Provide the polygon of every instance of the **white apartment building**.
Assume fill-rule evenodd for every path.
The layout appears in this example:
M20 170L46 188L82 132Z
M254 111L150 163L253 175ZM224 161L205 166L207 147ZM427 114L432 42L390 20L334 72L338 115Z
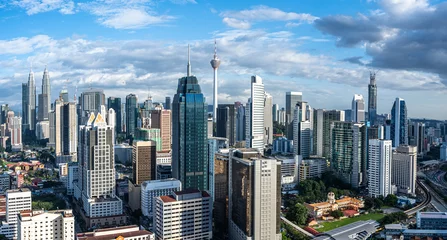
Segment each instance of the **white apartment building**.
M71 209L67 210L43 211L22 211L19 216L18 221L18 240L39 240L43 239L62 240L75 240L75 220Z
M154 198L157 197L167 195L172 195L174 191L181 191L181 181L171 178L169 179L146 181L141 184L141 206L142 214L147 217L153 217L153 208Z
M128 225L130 226L125 226L112 228L98 229L92 232L78 233L76 236L77 240L117 240L115 239L122 240L155 240L155 234L146 230L140 230L137 225Z
M264 95L265 97L264 85L261 78L258 76L251 76L251 95L246 106L246 148L254 148L258 149L263 154L264 144Z
M328 165L326 159L322 158L313 158L311 159L306 159L301 161L299 165L299 181L304 181L304 180L318 177L319 178L321 177L323 173L327 171Z
M154 227L157 240L202 239L212 239L212 202L211 197L206 191L192 190L185 190L187 191L174 192L173 195L160 196L155 198L154 214Z
M417 146L411 146L401 145L393 152L392 167L392 184L396 186L398 191L403 193L415 195L416 184L417 174Z
M278 173L281 171L281 162L274 159L268 159L261 156L257 149L233 149L230 151L229 172L229 239L236 240L246 240L250 239L269 240L281 240L281 234L277 226L280 224L280 205L281 197L280 193L281 183L281 174Z
M365 120L365 104L364 100L363 95L357 94L355 94L352 101L351 118L352 122L359 123L364 122Z
M31 191L26 188L10 190L6 191L6 221L3 221L1 226L0 233L4 235L9 239L16 239L17 237L18 214L22 211L31 211L32 207Z
M392 194L391 178L392 164L392 140L369 139L368 162L368 191L370 196L375 197L381 196L385 197L390 194Z

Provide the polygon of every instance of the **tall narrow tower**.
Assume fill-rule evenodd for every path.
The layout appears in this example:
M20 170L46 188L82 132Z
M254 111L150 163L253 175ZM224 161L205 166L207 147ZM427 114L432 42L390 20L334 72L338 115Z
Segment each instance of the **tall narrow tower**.
M216 123L217 117L217 104L218 106L217 99L217 87L218 89L217 82L217 73L218 67L219 67L221 62L219 58L217 56L217 46L216 39L214 45L215 45L214 52L214 57L210 62L211 65L214 70L213 90L213 122Z
M376 125L377 107L377 90L376 81L375 76L376 78L376 74L375 72L371 72L370 75L370 83L368 86L368 109L369 121L372 126L375 125Z

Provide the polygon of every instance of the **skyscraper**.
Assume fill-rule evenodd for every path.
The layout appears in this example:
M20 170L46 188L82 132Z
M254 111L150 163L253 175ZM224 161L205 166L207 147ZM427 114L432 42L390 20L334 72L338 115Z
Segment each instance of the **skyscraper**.
M237 110L236 119L236 140L237 142L241 141L245 141L246 139L245 135L246 131L246 123L245 108L242 103L238 102L235 102L236 112Z
M237 115L236 108L234 104L219 104L217 110L216 138L217 137L227 138L229 141L230 146L234 146L236 142L236 124L237 118L236 120Z
M278 122L279 120L279 105L277 104L273 104L272 109L272 118L274 122Z
M286 135L288 139L293 139L293 122L292 124L293 118L293 112L296 105L298 103L302 101L302 92L286 92L286 125L285 123L286 129Z
M267 93L265 93L264 100L264 136L265 134L264 140L264 144L266 145L270 144L270 146L273 142L273 125L272 112L273 100L271 95Z
M96 114L92 113L85 125L81 125L79 131L79 156L78 160L79 168L78 172L79 176L78 181L75 187L75 198L82 201L83 210L87 218L87 226L91 227L92 223L89 219L95 218L100 226L103 222L112 222L112 217L116 225L124 224L124 220L122 217L123 208L121 199L116 196L115 181L115 177L113 137L114 131L113 127L108 126L103 116L100 113ZM106 220L101 222L101 218Z
M302 158L299 159L305 159L310 157L312 146L312 134L313 136L312 127L310 121L306 120L302 121L302 114L307 111L300 108L306 105L301 102L295 106L294 114L294 118L293 122L294 128L293 136L294 136L293 142L294 148L294 155L298 155Z
M330 138L331 146L331 167L342 180L357 189L362 183L362 162L364 162L364 150L365 152L363 137L361 127L364 125L351 122L333 122L331 125L331 134Z
M323 128L324 114L324 110L322 109L314 109L313 120L313 154L322 157L323 155Z
M165 99L165 108L166 110L170 110L171 108L171 98L167 96Z
M375 76L376 78L376 73L372 72L370 74L370 83L368 86L368 119L371 125L373 126L377 124L376 120L377 114L377 90L376 81Z
M139 185L146 181L152 180L156 180L156 145L155 141L133 141L133 150L132 154L133 162L132 168L133 172L133 180L135 184Z
M274 159L263 158L257 149L230 149L229 172L229 218L229 239L239 240L246 239L280 239L280 218L281 196L281 162Z
M76 103L72 102L64 102L59 99L55 101L53 110L49 116L49 121L50 137L48 145L54 148L56 157L57 158L61 157L60 159L64 158L60 156L66 156L65 158L71 158L71 161L76 161L78 139L77 138L78 133L77 128L78 125L77 122Z
M42 90L38 97L38 120L41 121L48 120L48 115L51 110L51 94L50 81L49 74L47 68L45 68L44 71L42 81Z
M135 133L137 126L138 109L137 108L137 96L134 94L130 94L126 96L126 129L127 137L135 137Z
M31 70L29 74L28 82L22 84L22 131L23 131L29 134L34 134L36 123L36 90L33 71Z
M368 152L369 150L368 159L368 192L371 197L377 197L381 196L385 197L390 194L392 194L391 178L392 168L392 144L391 140L387 140L371 139L369 142Z
M82 125L83 124L89 119L91 113L95 113L95 114L101 111L101 106L106 105L105 98L105 96L103 90L95 89L90 89L81 93L81 95L79 99L79 105L78 120L78 124Z
M356 94L355 94L352 101L352 107L351 118L352 122L358 123L365 122L365 105L364 100L362 95Z
M161 143L161 151L169 151L171 150L172 138L172 130L171 132L172 126L172 117L171 110L152 110L151 115L151 124L152 128L156 128L160 129Z
M218 88L217 71L219 67L221 62L219 58L217 56L217 44L215 40L214 57L210 62L211 65L214 71L213 86L213 122L215 123L217 122L217 118L218 96Z
M177 92L174 96L172 107L172 127L173 131L172 136L172 173L173 177L181 181L184 189L193 188L203 190L208 190L208 171L207 140L207 124L208 120L207 113L207 104L196 77L191 75L191 68L189 58L189 46L188 49L188 55L187 76L179 79L178 84Z
M407 108L404 99L398 98L396 98L391 111L391 130L390 134L391 139L393 142L393 147L397 147L402 144L403 145L408 145L408 131Z
M393 153L392 160L392 184L397 186L398 192L415 195L416 193L417 165L417 147L415 146L399 145Z
M246 108L246 147L258 149L263 154L264 142L264 99L265 95L264 88L264 84L262 83L262 79L258 76L251 76L251 96L248 101Z
M323 134L322 132L323 140L323 156L330 160L331 157L331 124L336 121L345 121L345 113L344 111L334 110L325 110L323 113Z
M111 109L112 108L115 112L116 119L115 124L115 132L117 133L121 133L122 131L122 123L121 104L121 98L113 97L109 97L107 100L107 109Z

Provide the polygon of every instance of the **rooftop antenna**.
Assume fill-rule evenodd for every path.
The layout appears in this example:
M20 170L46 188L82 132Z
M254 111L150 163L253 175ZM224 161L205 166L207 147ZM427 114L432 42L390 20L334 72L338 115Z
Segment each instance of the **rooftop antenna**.
M76 82L75 91L74 98L74 102L77 103L77 95L78 85Z
M188 43L188 56L187 71L187 76L189 77L191 75L191 71L190 56L190 46Z

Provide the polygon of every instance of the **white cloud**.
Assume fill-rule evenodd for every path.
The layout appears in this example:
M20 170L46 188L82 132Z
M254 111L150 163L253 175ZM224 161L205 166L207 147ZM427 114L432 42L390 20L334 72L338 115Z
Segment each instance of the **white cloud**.
M12 4L22 8L26 10L27 14L30 15L56 10L58 10L62 14L73 14L74 12L75 5L73 1L71 0L14 0L16 1L12 1Z
M301 25L301 23L297 22L287 22L285 26L288 27L296 27Z
M0 40L0 55L5 54L23 54L30 53L36 50L47 47L51 46L54 42L49 36L43 35L37 35L31 38L22 37L9 40Z
M383 8L386 11L393 14L398 15L409 14L420 11L430 11L434 9L430 7L430 6L427 0L381 0L379 3Z
M111 28L120 29L136 29L145 27L149 25L158 24L172 20L174 17L170 16L166 16L162 15L163 16L152 15L144 10L136 9L121 9L123 10L118 10L114 13L108 13L103 17L99 18L99 21L101 24Z
M311 23L318 18L309 14L305 13L285 12L279 9L261 5L262 6L255 6L248 10L236 11L225 11L220 14L221 17L223 17L223 22L232 27L241 25L233 23L238 22L243 22L245 27L251 26L250 22L271 21L299 21L294 23L286 23L290 25L287 27L293 26L293 24L298 24L302 22Z
M249 29L251 26L252 25L248 22L243 20L237 20L239 19L225 17L222 21L227 25L230 27L240 29Z

